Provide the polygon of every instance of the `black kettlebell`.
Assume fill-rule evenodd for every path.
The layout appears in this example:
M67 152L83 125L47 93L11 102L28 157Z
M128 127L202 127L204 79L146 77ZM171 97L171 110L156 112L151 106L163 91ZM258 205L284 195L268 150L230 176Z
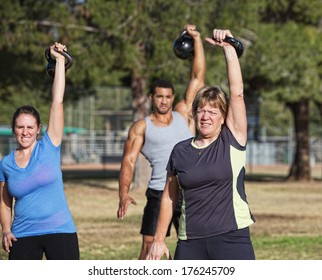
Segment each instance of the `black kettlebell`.
M244 50L243 45L240 41L232 37L226 36L224 40L226 42L233 46L235 49L238 57L239 59L242 55Z
M193 41L192 37L187 34L185 29L178 38L174 41L173 46L173 50L176 56L181 59L187 59L193 56L194 52L194 48ZM238 40L232 37L226 36L227 37L223 40L226 42L230 44L235 48L238 57L239 59L242 55L244 50L243 44Z
M46 69L47 74L52 78L54 78L55 74L55 70L56 60L53 58L52 57L50 53L50 48L47 48L45 51L45 56L48 62ZM66 61L65 66L65 71L71 67L73 63L73 59L71 55L66 51L59 52L57 48L55 48L55 50L64 56Z
M188 35L186 30L184 30L181 34L173 43L173 50L176 56L181 59L187 59L193 56L194 54L194 43L192 37L189 35Z

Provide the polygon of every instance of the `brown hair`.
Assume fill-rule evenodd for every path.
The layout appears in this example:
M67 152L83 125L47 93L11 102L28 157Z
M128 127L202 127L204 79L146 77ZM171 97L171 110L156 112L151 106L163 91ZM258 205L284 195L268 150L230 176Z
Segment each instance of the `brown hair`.
M38 111L32 106L28 105L26 105L21 107L20 107L16 110L14 114L13 114L11 127L14 134L15 123L17 118L20 114L29 114L35 117L35 118L37 122L38 128L41 124L40 115Z
M226 94L218 87L217 86L214 86L210 87L204 87L199 90L196 95L192 104L192 113L195 119L198 108L204 107L208 102L213 108L219 108L225 120L227 114L228 104L228 98Z

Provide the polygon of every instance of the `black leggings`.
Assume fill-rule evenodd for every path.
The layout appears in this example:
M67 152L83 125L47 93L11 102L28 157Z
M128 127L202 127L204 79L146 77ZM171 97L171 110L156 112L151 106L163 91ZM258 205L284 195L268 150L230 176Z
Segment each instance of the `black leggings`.
M250 239L249 228L242 229L215 236L204 238L199 239L183 240L178 240L174 258L174 259L179 260L255 260L255 256L253 247Z
M63 233L61 234L51 234L36 236L17 238L17 241L13 243L12 247L10 249L9 260L42 260L44 253L47 260L79 260L80 256L79 253L79 249L77 233Z

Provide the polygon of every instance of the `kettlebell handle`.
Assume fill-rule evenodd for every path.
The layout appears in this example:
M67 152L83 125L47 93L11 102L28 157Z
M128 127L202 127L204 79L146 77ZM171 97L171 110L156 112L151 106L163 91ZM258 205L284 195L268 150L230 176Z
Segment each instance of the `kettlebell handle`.
M234 47L236 51L236 52L239 59L242 55L244 50L243 45L240 41L232 37L228 36L227 35L223 41L228 43ZM215 40L213 37L211 38Z
M65 67L66 70L70 68L71 67L73 63L73 59L71 55L66 51L58 51L57 47L56 49L55 47L54 50L64 56L66 60ZM48 62L53 63L55 62L55 59L53 59L50 52L50 48L46 48L45 52L45 56Z
M180 37L181 37L187 33L187 30L184 29L180 34L179 38Z
M181 37L186 34L187 36L192 37L186 33L188 33L186 29L183 29L180 35L180 37ZM195 27L194 31L198 31L197 27L196 29Z
M238 40L232 37L228 36L227 35L223 41L227 42L228 43L234 47L236 51L238 57L239 59L242 55L244 50L243 44ZM185 28L181 33L180 37L184 36L185 35L191 37L187 34L187 30ZM213 36L212 38L214 39Z

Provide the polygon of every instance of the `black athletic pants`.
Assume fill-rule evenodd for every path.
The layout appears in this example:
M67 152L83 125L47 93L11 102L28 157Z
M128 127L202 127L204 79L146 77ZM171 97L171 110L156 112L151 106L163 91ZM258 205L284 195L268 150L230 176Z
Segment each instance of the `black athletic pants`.
M250 237L249 228L245 228L239 230L205 238L198 239L178 240L174 258L176 260L255 260L255 256L254 251Z
M77 233L63 233L61 234L51 234L36 236L17 238L17 240L10 249L9 260L42 260L44 256L48 260L79 260L80 256L79 253L79 249Z

